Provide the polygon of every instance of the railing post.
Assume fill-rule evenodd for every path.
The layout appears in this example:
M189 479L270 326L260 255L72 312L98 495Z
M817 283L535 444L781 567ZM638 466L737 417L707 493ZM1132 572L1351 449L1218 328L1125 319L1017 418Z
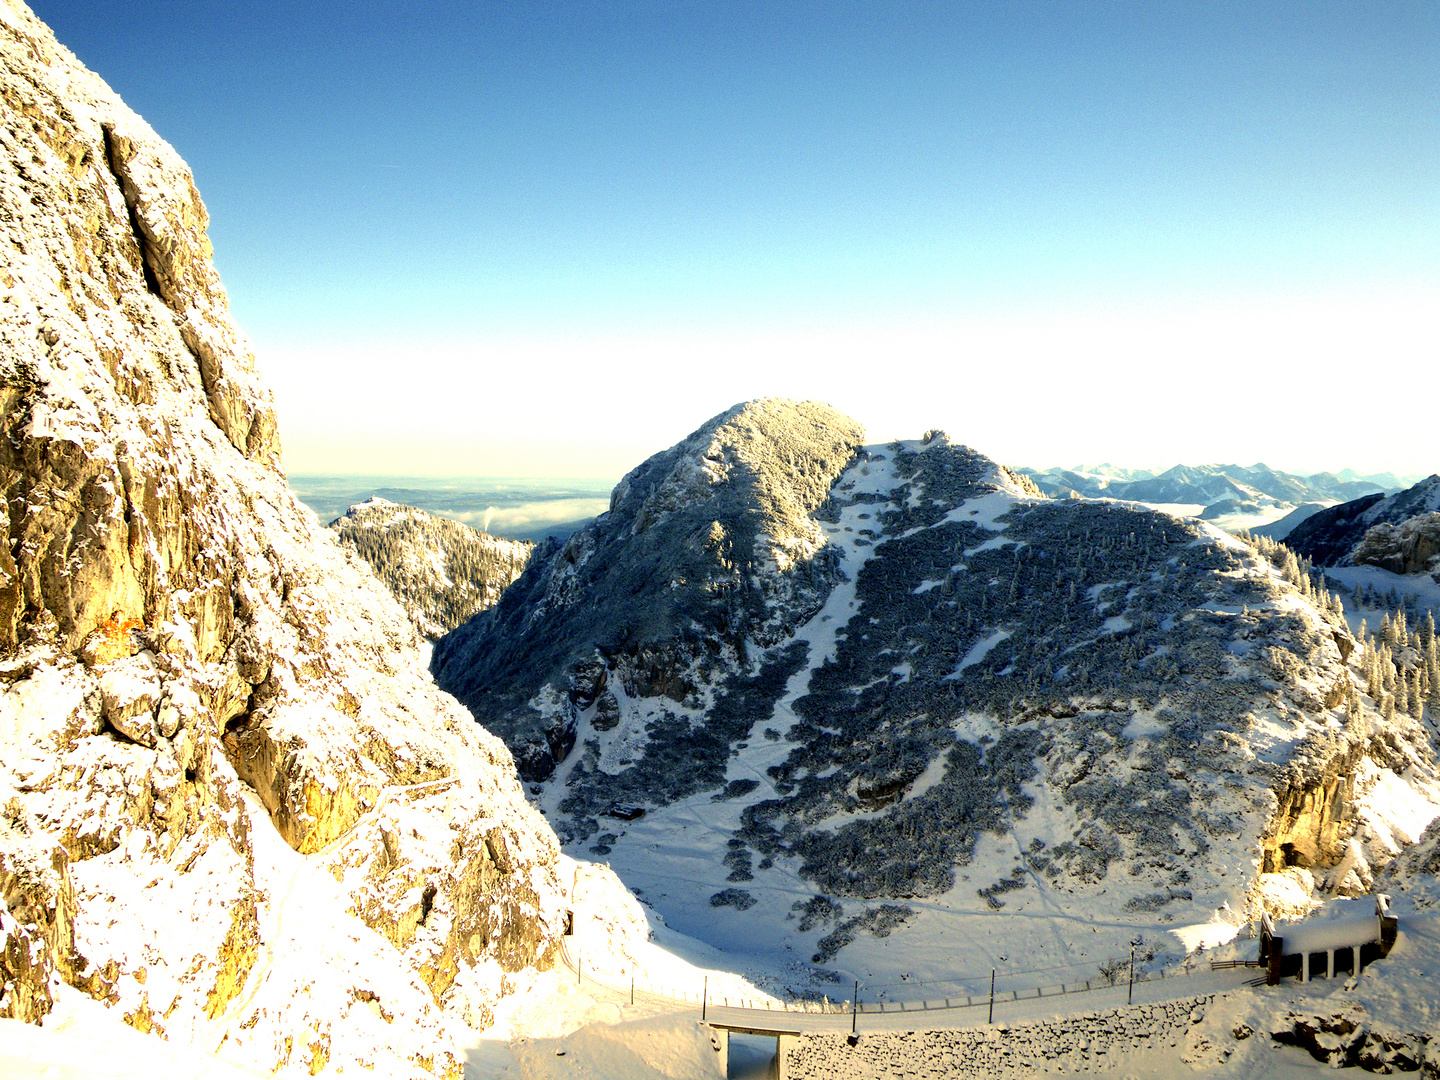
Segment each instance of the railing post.
M708 1004L708 975L704 977L704 983L702 991L702 1021L706 1019Z
M987 1023L993 1023L994 992L995 988L995 970L993 967L990 987L989 1012Z
M1127 1004L1133 1004L1134 966L1134 945L1132 944L1130 950L1129 977L1129 989L1127 999Z
M630 1004L634 1005L635 979L632 972L630 990Z
M854 992L852 996L852 1034L856 1034L857 1024L858 1000L858 979L855 983Z

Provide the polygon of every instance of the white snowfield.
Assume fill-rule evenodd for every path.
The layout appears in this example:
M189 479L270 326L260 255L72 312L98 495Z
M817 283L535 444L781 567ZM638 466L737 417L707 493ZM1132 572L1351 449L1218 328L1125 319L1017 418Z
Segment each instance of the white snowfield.
M271 1074L246 1070L187 1044L166 1042L136 1030L101 1004L67 987L44 1026L0 1018L0 1076L8 1080L213 1080L250 1080Z

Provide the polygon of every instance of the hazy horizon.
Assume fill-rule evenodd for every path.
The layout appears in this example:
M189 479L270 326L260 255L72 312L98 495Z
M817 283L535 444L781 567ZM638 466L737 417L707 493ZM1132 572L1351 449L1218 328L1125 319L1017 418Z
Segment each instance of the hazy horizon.
M375 495L399 504L412 506L506 539L538 541L548 536L565 537L609 507L610 492L620 477L609 480L577 478L466 476L378 475L359 473L308 474L294 473L286 477L293 492L327 526L353 506ZM1036 466L1022 462L1004 462L1013 468L1081 468L1085 466ZM1404 487L1425 478L1417 474L1396 474ZM1150 469L1157 474L1166 469Z
M766 395L824 399L863 422L877 443L936 427L1000 460L1263 461L1286 471L1434 472L1433 437L1425 423L1385 423L1383 437L1367 437L1366 410L1387 409L1393 391L1422 401L1437 388L1434 314L1440 304L1440 6L1423 2L1190 5L1027 3L589 3L373 5L335 9L288 0L264 6L129 0L35 0L38 15L188 159L211 214L210 232L234 312L275 392L290 469L615 476L738 401Z

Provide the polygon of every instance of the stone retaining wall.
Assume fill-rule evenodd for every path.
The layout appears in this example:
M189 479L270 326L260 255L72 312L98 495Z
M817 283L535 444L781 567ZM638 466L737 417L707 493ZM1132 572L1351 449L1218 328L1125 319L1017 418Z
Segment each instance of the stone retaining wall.
M943 1080L971 1076L994 1080L1058 1071L1077 1072L1103 1067L1114 1053L1159 1046L1179 1046L1188 1027L1201 1021L1213 995L1026 1024L949 1030L861 1033L854 1037L836 1033L805 1034L781 1039L781 1077L791 1080L872 1080L897 1076L922 1080Z

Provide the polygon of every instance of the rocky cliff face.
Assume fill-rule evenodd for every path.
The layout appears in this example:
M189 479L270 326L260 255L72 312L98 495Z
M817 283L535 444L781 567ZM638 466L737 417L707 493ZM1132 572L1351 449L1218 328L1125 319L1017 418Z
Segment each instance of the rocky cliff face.
M1424 726L1360 690L1362 656L1332 597L1317 590L1290 552L1267 541L1252 547L1207 526L1115 503L1048 499L1005 469L933 431L922 440L856 449L850 421L769 401L725 414L621 484L611 514L536 561L498 607L440 643L439 679L466 690L471 711L529 757L545 810L572 851L602 854L680 930L753 949L812 957L814 978L847 978L954 968L957 947L981 968L1022 952L1028 963L1074 963L1073 950L1123 950L1125 935L1175 926L1179 942L1198 941L1303 887L1303 905L1333 876L1392 857L1407 827L1388 821L1383 803L1403 798L1419 818L1440 811L1440 788ZM765 492L800 483L809 520L786 528L803 541L789 563L737 565L731 523L766 516L754 489L730 488L699 452L761 406L771 427L756 426L747 455L783 461L755 444L795 445L790 425L824 453L790 456L807 467L773 471ZM675 471L698 480L654 519L643 510ZM765 586L776 571L804 587ZM513 685L517 695L501 699L487 684ZM608 612L644 613L624 624Z
M525 541L510 541L488 535L454 521L376 497L355 506L330 525L344 545L362 557L405 609L422 635L433 640L458 627L480 611L493 607L503 592L522 572L535 545Z
M1371 495L1321 511L1297 526L1286 539L1287 544L1319 566L1372 565L1400 574L1440 571L1435 561L1440 549L1440 475L1433 475L1410 488L1392 496Z
M0 223L8 257L0 278L0 478L7 528L0 570L0 1015L37 1020L77 990L108 1002L136 1027L211 1048L254 1070L310 1073L359 1062L390 1075L460 1075L447 1003L481 1024L514 972L550 963L559 927L555 837L522 797L509 753L432 684L417 659L415 630L367 569L292 499L280 472L274 412L210 260L205 210L182 161L17 0L0 0Z

